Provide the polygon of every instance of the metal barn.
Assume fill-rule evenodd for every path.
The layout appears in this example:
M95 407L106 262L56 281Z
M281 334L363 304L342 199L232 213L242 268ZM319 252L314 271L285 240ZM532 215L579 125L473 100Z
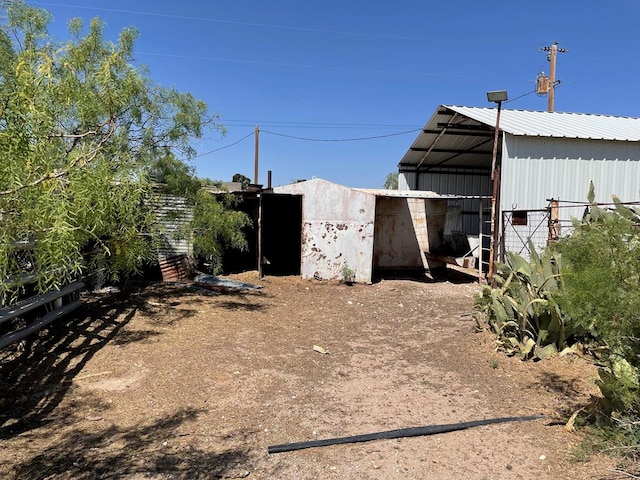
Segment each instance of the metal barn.
M597 203L611 202L611 195L615 194L624 201L640 200L640 118L633 118L586 114L511 110L503 109L499 121L496 165L499 181L495 199L497 208L496 227L499 237L496 255L505 251L523 252L528 237L539 247L546 245L550 230L550 220L566 229L572 217L580 217L584 211L590 181L594 181ZM399 188L406 190L427 190L444 195L493 197L492 156L497 109L442 105L438 107L399 163ZM465 232L478 234L478 200L466 199L461 204ZM483 227L488 234L491 214L487 210ZM564 208L549 208L559 204Z

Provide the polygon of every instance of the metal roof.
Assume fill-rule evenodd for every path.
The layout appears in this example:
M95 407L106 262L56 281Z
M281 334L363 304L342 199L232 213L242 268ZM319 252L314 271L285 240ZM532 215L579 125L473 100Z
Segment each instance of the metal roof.
M490 166L497 109L472 107L440 105L433 114L401 160L399 165L400 171L435 170L441 165L451 168L487 170ZM514 110L502 109L500 121L500 130L511 135L522 136L584 139L635 142L640 142L640 118L620 117L586 114Z
M446 199L452 200L479 198L491 198L487 197L458 195L439 194L432 191L410 190L373 189L367 188L353 188L356 190L373 195L377 197L400 198L425 199Z
M390 197L417 198L442 198L443 196L435 192L429 191L393 190L386 189L353 188L359 191L377 196Z
M623 117L589 114L538 111L514 110L502 109L500 123L500 130L513 135L602 140L625 141L640 141L640 118ZM445 106L448 108L465 116L490 126L495 126L497 108L488 108Z

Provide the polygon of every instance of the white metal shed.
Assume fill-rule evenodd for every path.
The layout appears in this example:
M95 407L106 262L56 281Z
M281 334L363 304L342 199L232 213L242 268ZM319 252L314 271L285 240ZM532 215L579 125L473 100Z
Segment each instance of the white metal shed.
M534 244L545 245L548 233L547 225L538 224L537 214L544 219L550 199L576 203L573 208L561 208L558 213L560 225L569 225L571 216L578 217L583 213L590 181L594 182L597 202L611 202L611 195L615 194L624 201L640 201L640 118L634 118L587 114L512 110L502 109L499 128L498 161L501 165L501 179L499 193L499 212L517 214L523 225L511 225L507 230L504 220L498 225L504 250L517 250L504 236L509 233L520 238L519 245L537 228ZM399 188L409 190L425 190L454 195L492 195L492 151L497 109L442 105L438 107L399 163ZM466 215L465 230L473 232L477 224L474 219L477 209L472 200L467 200L463 209Z
M300 273L303 278L344 279L346 271L353 271L356 282L371 283L376 272L387 270L410 270L424 271L443 265L442 258L448 256L473 259L474 251L468 245L474 241L465 238L462 243L455 243L454 234L459 232L447 231L447 223L452 223L446 206L453 197L439 195L432 192L350 188L321 179L310 180L273 188L273 195L302 196L301 225Z

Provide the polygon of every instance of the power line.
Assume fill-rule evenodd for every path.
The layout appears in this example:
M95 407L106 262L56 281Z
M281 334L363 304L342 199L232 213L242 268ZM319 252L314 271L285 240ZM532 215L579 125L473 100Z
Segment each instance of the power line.
M514 98L503 102L504 103L509 103L515 101L532 94L537 93L537 90L533 89L535 90L526 93Z
M358 141L371 140L396 136L417 132L423 130L420 128L419 128L406 131L374 136L352 138L334 139L329 139L309 138L296 136L265 130L260 130L261 132L277 136L299 140L305 141L322 142L345 142ZM211 154L227 148L233 147L256 133L253 131L236 141L228 145L209 151L201 153L194 157L197 158Z
M306 141L323 142L340 142L359 141L376 139L385 138L389 137L402 135L410 133L414 133L423 129L419 128L406 131L389 134L373 136L353 138L335 139L325 139L311 138L301 137L264 130L261 130L261 132L283 137Z
M318 29L307 27L292 26L272 24L238 21L192 16L159 13L130 10L75 5L52 3L36 2L35 5L50 7L55 7L81 9L114 13L120 13L132 15L137 15L186 20L225 24L277 29L290 30L317 33L323 33L354 36L416 41L424 41L420 39L402 36L379 34L334 30Z
M484 79L489 77L473 76L466 74L446 74L398 70L369 69L361 68L342 67L312 64L301 64L277 62L272 62L256 60L249 60L234 58L199 56L159 53L140 51L134 52L139 55L156 56L170 58L177 58L191 60L196 60L246 64L281 67L339 71L362 73L393 74L400 75L445 78L455 78L468 79L472 78L479 79Z
M253 130L252 132L250 132L250 133L233 143L213 150L196 155L195 158L196 158L211 154L224 149L229 148L238 144L248 138L254 134Z

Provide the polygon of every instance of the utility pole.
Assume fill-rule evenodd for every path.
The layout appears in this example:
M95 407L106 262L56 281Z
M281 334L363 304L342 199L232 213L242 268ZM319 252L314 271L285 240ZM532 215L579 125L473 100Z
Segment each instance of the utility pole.
M259 157L259 127L260 126L256 125L255 130L255 144L254 167L254 184L257 185L258 183Z
M558 42L556 41L552 46L543 47L543 50L549 52L547 56L550 63L550 77L549 81L548 102L548 112L554 112L555 90L555 86L561 82L557 81L556 83L556 67L557 53L565 53L569 51L558 47Z

